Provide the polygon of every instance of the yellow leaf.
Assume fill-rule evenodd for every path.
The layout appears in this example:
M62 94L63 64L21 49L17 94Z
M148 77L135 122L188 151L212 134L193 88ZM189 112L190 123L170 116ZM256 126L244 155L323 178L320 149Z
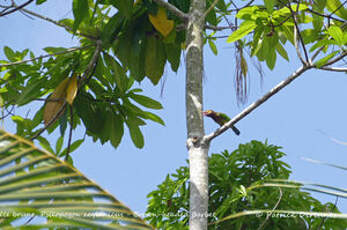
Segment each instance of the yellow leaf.
M61 115L65 108L62 108L64 105L66 95L66 91L69 85L70 79L71 78L66 78L58 85L52 94L48 99L48 102L46 103L43 115L44 123L46 126L53 121L50 121L55 118L57 119L60 115L57 115L60 111Z
M160 7L158 10L156 15L149 14L149 19L152 24L158 32L160 32L165 38L171 32L174 27L174 21L172 20L168 20L167 17L166 11L164 8Z
M75 97L76 97L78 88L77 79L76 75L73 75L73 76L70 81L67 88L66 93L66 98L67 104L68 102L71 106Z

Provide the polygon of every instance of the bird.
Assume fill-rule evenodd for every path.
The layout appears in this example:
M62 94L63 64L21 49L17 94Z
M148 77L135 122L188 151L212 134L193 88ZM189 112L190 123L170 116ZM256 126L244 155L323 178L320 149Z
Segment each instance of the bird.
M205 110L207 111L203 111L203 115L204 115L211 118L218 124L221 126L222 126L228 122L229 120L230 122L230 117L229 117L225 114L220 112L216 112L212 110ZM240 131L234 126L229 127L233 130L236 135L240 135Z

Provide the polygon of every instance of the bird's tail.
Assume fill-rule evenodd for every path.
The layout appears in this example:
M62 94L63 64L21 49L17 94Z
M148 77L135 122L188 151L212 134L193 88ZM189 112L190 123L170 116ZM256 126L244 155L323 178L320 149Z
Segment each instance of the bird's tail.
M231 126L231 128L236 135L240 135L240 133L239 128L238 130L235 126Z

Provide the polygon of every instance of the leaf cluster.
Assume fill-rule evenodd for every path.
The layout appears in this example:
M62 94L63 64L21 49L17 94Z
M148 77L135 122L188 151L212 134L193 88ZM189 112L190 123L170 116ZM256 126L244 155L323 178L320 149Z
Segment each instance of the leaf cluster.
M261 184L265 181L272 179L288 179L291 173L289 165L281 159L286 155L280 151L281 147L260 142L255 140L245 144L240 144L238 148L232 152L226 150L219 154L212 154L209 158L209 209L208 213L209 229L257 229L264 222L266 215L261 217L253 216L245 216L213 224L216 222L232 214L248 210L263 209L272 209L280 199L277 209L286 210L325 211L328 209L332 212L336 212L337 210L332 203L322 204L308 193L293 188L289 189L283 188L281 196L277 187L264 187L256 189L248 189L252 186ZM159 229L188 229L189 191L189 170L187 166L178 168L175 173L167 176L163 183L159 185L157 189L148 194L147 220L153 225ZM306 216L305 217L289 218L271 218L266 222L265 229L311 229L321 225L323 220ZM340 220L329 219L323 225L329 229L342 229L345 223Z

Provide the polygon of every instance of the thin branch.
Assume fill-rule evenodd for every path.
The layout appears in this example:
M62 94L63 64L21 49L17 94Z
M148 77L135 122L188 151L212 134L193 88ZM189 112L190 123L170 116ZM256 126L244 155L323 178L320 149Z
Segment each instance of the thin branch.
M206 18L206 17L214 8L218 2L220 0L214 0L214 1L210 6L204 13L202 17L205 18Z
M278 200L273 208L271 212L267 213L267 214L266 218L258 228L257 230L261 230L264 226L270 217L277 208L281 200L283 195L281 187L279 187L279 192L280 192Z
M209 25L205 25L205 29L208 29L216 31L220 31L228 29L231 29L234 30L238 28L235 26L219 26L221 27Z
M328 71L339 72L347 72L347 68L332 67L321 67L320 69Z
M6 9L4 10L0 13L0 17L10 14L16 11L20 10L35 0L30 0L18 6L14 4L13 3L11 7L15 7L14 8L6 12L3 12L9 9Z
M73 30L72 28L64 24L54 20L45 16L43 16L32 11L25 9L20 9L24 12L28 14L41 19L52 23L60 27L62 27L67 30L72 32ZM92 40L97 40L97 38L93 36L83 33L76 31L75 34L85 37Z
M296 15L299 7L299 3L297 6L297 8L296 12L293 11L290 4L288 4L287 7L290 11L294 22L295 27L294 28L294 34L295 38L294 38L298 55L303 64L306 65L308 64L309 60L308 54L302 37L300 31L297 20L296 19ZM302 47L303 48L306 61L303 60L300 53L298 46L296 42L297 42L296 35L298 36L301 43Z
M98 59L101 51L102 49L102 42L101 40L97 40L96 43L96 47L93 55L92 58L88 64L86 70L81 78L82 82L79 84L79 88L81 88L90 76L89 75L94 72L93 70L96 65Z
M323 17L330 19L331 19L344 23L342 22L346 22L344 20L334 17L330 15L326 15L322 13L320 13L309 8L305 9L313 14Z
M333 64L339 61L344 58L347 54L347 51L344 51L341 55L333 59L326 63L323 67L325 67Z
M204 136L203 139L204 142L208 143L216 137L220 135L230 128L230 127L234 125L262 104L282 89L288 85L294 80L300 76L305 72L310 69L314 67L312 66L306 66L304 65L298 69L293 73L286 79L281 82L272 89L269 91L262 97L250 105L224 125L219 128L210 134Z
M80 47L66 49L66 50L58 52L52 54L42 55L38 57L33 58L25 60L14 62L4 64L0 64L0 68L9 66L21 64L29 62L36 60L45 58L54 56L59 55L76 51L84 49L90 47L91 45L88 46Z
M159 5L165 8L172 13L178 17L182 20L184 21L188 20L189 15L185 13L180 10L173 5L163 0L152 0L155 2Z

